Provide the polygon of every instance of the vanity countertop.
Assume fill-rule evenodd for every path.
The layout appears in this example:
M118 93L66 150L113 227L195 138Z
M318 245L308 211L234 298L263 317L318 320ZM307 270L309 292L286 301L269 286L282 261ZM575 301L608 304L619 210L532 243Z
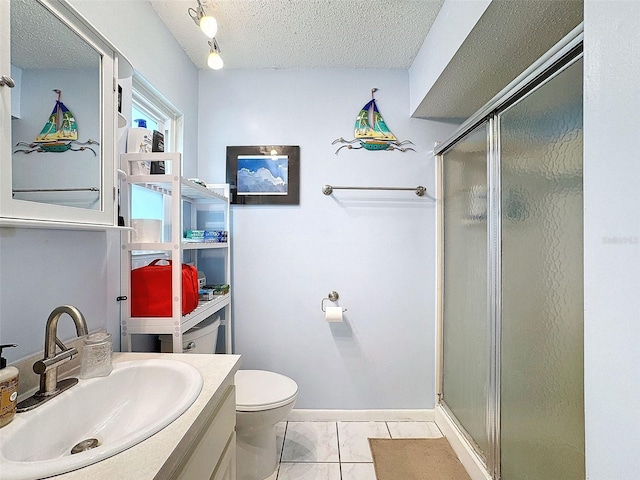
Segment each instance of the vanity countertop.
M233 376L240 366L240 356L236 355L136 353L114 353L114 362L119 362L142 359L163 358L189 363L198 369L204 380L201 392L189 409L169 425L146 440L116 455L89 466L51 478L67 480L85 480L89 478L93 480L146 480L161 479L166 476L160 470L167 471L166 463L173 461L176 457L180 458L179 443L196 432L206 416L206 410L217 403L223 397L225 388L219 388L225 384L233 384Z

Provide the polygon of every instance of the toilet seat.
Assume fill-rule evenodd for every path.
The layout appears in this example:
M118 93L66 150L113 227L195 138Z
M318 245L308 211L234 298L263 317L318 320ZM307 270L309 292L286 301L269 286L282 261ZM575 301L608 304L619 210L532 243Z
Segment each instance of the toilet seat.
M243 412L255 412L277 408L286 405L297 397L298 387L295 381L283 375L273 372L258 370L240 370L235 373L236 396L236 410Z

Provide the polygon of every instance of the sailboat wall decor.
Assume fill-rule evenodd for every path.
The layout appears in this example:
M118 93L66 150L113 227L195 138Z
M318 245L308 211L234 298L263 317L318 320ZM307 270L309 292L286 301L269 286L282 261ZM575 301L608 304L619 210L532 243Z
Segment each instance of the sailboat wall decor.
M77 140L78 136L77 127L73 114L61 101L61 90L53 90L59 95L52 112L48 120L40 133L33 142L38 143L44 143L53 142L61 140Z
M13 153L22 152L27 154L33 152L50 152L79 151L88 150L92 151L95 157L96 153L91 147L84 146L90 144L98 144L98 142L90 139L85 142L78 142L78 131L76 121L72 113L61 101L61 89L52 90L57 93L57 99L53 109L47 121L39 134L32 143L20 142L15 147L23 147L14 151Z
M354 139L349 141L341 137L333 141L332 144L344 143L336 151L336 156L342 148L352 149L381 150L398 150L402 152L409 150L416 151L410 147L403 147L402 145L413 144L410 140L398 141L396 137L388 128L376 104L374 94L378 89L374 87L371 91L372 99L362 107L357 116L354 128Z

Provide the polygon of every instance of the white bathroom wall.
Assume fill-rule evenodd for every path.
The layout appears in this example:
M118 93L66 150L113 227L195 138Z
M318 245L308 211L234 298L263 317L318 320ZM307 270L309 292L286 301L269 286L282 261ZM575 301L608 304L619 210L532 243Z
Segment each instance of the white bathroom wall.
M16 343L20 347L5 350L3 354L10 363L18 359L27 357L43 349L44 343L45 324L49 314L57 306L67 304L76 306L84 315L90 330L108 326L106 285L109 277L105 254L107 248L106 235L101 232L77 232L73 231L7 228L0 228L0 343ZM59 323L59 338L64 340L77 336L71 319L64 316ZM112 334L118 333L111 328Z
M397 408L432 408L434 404L435 345L434 296L434 259L435 203L412 192L336 192L330 197L321 193L322 185L405 186L424 185L433 194L434 160L429 152L436 140L447 136L451 127L409 118L408 72L399 70L317 70L225 71L200 73L199 101L207 107L200 110L199 178L211 182L225 181L226 146L276 144L301 146L300 206L232 206L235 351L243 355L243 368L268 369L291 376L300 386L297 408L340 409ZM417 152L346 150L335 156L337 146L330 143L338 137L352 138L356 114L370 98L370 88L379 88L375 98L388 126L399 138L413 140ZM339 304L348 309L343 325L326 323L320 301L333 289L340 294Z
M198 71L147 1L80 0L70 0L71 4L95 26L131 63L136 71L166 98L184 117L183 173L186 178L196 176L196 161L198 130L197 126L198 100L197 96Z
M640 43L640 32L637 27L640 16L640 3L633 1L604 1L586 0L584 9L585 33L584 126L585 284L585 384L587 480L636 480L640 475L640 458L637 453L638 437L640 430L640 350L638 343L640 336L640 202L637 122L640 105L640 59L637 48Z

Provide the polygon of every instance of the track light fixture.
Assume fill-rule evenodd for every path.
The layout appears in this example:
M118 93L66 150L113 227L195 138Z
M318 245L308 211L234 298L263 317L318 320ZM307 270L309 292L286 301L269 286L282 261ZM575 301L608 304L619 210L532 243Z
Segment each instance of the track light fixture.
M212 39L207 43L211 46L207 61L208 67L214 70L220 70L223 66L223 61L220 55L220 49L217 43L215 36L217 32L217 22L214 17L208 16L200 0L197 0L197 9L188 8L188 14L206 35Z
M220 70L223 66L223 61L220 55L220 51L219 47L215 38L212 38L212 40L208 42L211 48L208 58L207 63L209 67L214 70Z
M200 0L196 0L198 4L197 9L189 8L188 13L190 16L208 38L214 38L217 32L217 23L216 19L212 16L207 15L203 5Z

